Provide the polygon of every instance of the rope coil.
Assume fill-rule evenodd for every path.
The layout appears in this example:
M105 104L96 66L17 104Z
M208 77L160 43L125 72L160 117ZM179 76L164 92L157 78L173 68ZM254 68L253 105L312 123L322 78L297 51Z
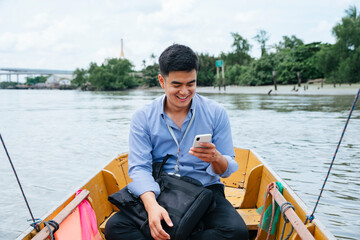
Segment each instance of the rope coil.
M280 239L281 240L283 239L283 236L286 224L289 223L289 219L287 217L285 213L289 208L293 209L295 212L295 207L289 202L285 202L280 206L280 210L284 219L284 222ZM284 240L290 239L289 238L293 232L294 228L291 224L291 229L289 233Z
M55 240L54 233L59 229L59 225L56 221L52 220L48 220L50 221L44 221L44 224L48 229L51 240ZM54 230L52 230L50 226L54 227Z

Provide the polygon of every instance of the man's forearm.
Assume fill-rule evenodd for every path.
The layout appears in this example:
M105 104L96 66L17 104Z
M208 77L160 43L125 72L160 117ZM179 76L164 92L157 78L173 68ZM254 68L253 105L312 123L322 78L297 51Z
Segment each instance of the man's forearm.
M155 205L158 205L157 200L156 200L154 192L150 191L146 192L141 195L140 196L141 199L147 212L149 211L149 208Z
M211 162L211 166L213 171L217 174L221 175L222 174L227 170L228 164L227 159L217 151L217 153L214 161Z

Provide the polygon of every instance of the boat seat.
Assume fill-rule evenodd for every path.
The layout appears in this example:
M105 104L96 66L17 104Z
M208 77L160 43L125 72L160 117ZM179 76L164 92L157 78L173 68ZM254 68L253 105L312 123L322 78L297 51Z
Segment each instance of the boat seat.
M240 208L240 206L243 200L245 194L245 190L242 188L227 187L226 185L225 190L225 194L226 198L234 207L235 209Z
M261 215L256 212L256 208L251 208L249 209L236 209L239 214L240 214L246 225L248 230L257 230L258 228L258 223L259 225Z
M242 201L243 201L245 193L245 189L241 188L225 187L225 194L227 199L234 207L241 216L244 221L246 225L248 230L257 230L259 222L260 222L260 216L261 215L256 212L256 208L242 208L240 209Z

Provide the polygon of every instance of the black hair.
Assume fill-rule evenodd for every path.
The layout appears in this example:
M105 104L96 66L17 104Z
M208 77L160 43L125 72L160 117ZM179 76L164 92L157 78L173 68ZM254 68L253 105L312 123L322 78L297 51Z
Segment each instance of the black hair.
M198 58L194 51L190 48L184 45L177 44L173 44L167 48L163 51L159 58L159 63L160 71L163 76L168 76L170 72L175 71L187 71L189 72L195 69L198 72L199 63Z

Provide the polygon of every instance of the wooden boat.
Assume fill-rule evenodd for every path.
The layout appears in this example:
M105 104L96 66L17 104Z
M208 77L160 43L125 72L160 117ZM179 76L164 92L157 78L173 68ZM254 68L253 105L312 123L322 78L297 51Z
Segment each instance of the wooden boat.
M309 211L303 202L277 174L255 153L251 150L235 148L236 161L239 163L239 169L228 178L221 180L225 185L225 192L227 198L237 210L239 214L243 217L249 231L251 238L256 238L258 226L260 219L260 214L256 212L256 209L264 204L267 187L270 183L278 181L282 183L283 187L283 199L291 203L295 208L295 219L294 226L298 225L293 232L290 239L335 239L333 235L325 228L318 219L314 219L311 223L303 224ZM42 218L46 221L53 219L60 221L73 212L74 208L89 194L88 198L96 214L98 229L103 239L105 239L103 233L106 221L114 213L119 210L107 200L108 196L116 192L127 185L131 180L127 174L128 170L127 153L120 155L108 164L80 188L89 191L83 191L82 196L75 197L75 193L68 198L58 207ZM49 233L47 228L41 223L42 231L38 233L31 227L18 237L18 239L28 240L29 239L46 239ZM275 237L272 239L280 239L284 221L281 216L276 226ZM284 234L284 238L290 232L291 226L287 223ZM260 239L265 239L267 233L261 230L259 235ZM300 237L298 231L304 230L308 232ZM286 214L289 216L292 209L286 210Z

